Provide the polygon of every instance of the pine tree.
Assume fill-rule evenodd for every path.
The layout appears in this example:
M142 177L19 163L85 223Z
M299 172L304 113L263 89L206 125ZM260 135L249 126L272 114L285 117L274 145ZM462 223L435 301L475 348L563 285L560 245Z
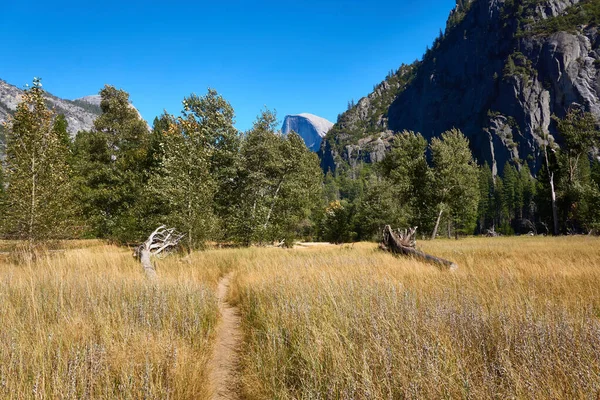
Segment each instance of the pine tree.
M480 198L478 206L478 229L479 233L485 233L488 229L493 228L495 229L494 223L495 207L495 185L492 171L487 161L479 170L479 177L478 181L479 185Z
M60 123L55 125L52 111L47 108L40 79L35 78L32 87L24 92L22 101L18 106L6 135L6 144L5 177L7 185L5 214L3 230L8 237L28 240L31 246L40 241L70 237L73 233L74 212L72 194L72 187L68 162L69 153Z
M143 224L136 212L136 206L142 195L146 177L144 170L146 166L149 137L148 127L129 102L129 96L126 92L107 85L100 91L102 115L94 122L94 129L90 132L78 132L74 145L74 165L77 177L78 195L91 234L96 237L108 238L122 242L138 241L147 235L148 227Z
M600 140L600 131L597 127L595 118L590 112L585 112L580 108L570 108L564 119L553 117L557 124L558 129L564 142L564 148L559 152L558 159L559 166L563 172L561 175L562 179L558 182L559 201L561 205L563 222L567 231L581 231L584 224L586 204L589 194L594 189L591 185L590 164L588 155Z
M417 226L424 232L429 232L433 227L432 222L437 214L435 207L435 201L432 195L433 175L426 159L427 141L419 134L406 131L396 136L391 151L378 166L379 172L393 184L392 189L399 207L404 208L404 213L408 219L405 223L411 226Z
M522 193L520 187L518 173L517 169L507 161L503 169L503 205L504 203L509 226L512 226L513 221L519 217L520 211L522 208ZM502 233L508 234L510 233L510 229Z

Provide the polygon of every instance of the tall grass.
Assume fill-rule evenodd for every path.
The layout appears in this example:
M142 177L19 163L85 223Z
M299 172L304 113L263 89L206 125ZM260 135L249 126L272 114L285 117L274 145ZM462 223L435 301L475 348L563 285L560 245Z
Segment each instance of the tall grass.
M89 248L41 255L33 262L24 257L19 264L0 261L0 398L111 399L117 398L176 399L206 398L209 390L206 371L211 348L210 343L218 316L214 287L220 273L231 267L220 255L209 252L182 259L174 257L159 262L160 281L155 285L147 282L139 265L128 252L114 247L97 245Z
M242 374L244 395L250 399L272 399L511 398L598 398L600 392L600 240L592 238L499 238L422 242L426 251L456 261L461 268L455 273L440 272L435 267L381 253L371 245L358 245L353 248L294 250L249 250L239 266L232 296L242 311L247 341L243 358Z
M532 238L528 237L422 242L423 250L457 262L460 269L452 274L409 259L393 257L370 244L289 250L255 248L205 251L184 257L170 257L158 262L159 283L147 282L139 265L127 251L95 242L82 243L83 248L49 252L34 259L2 255L0 262L0 398L180 399L207 398L212 391L207 372L218 315L215 287L221 274L235 270L229 300L240 308L245 336L240 369L242 395L248 399L543 398L598 398L600 391L600 240L593 238Z

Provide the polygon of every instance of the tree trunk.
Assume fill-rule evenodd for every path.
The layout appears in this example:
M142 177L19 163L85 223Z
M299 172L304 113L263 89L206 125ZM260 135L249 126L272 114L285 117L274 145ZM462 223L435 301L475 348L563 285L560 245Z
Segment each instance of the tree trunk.
M267 227L273 211L275 205L278 198L278 195L285 178L285 174L281 179L276 190L272 203L267 215L263 228L265 231Z
M153 280L157 280L157 275L156 270L151 260L151 252L144 245L140 253L140 260L147 278Z
M439 226L443 212L443 208L441 207L440 206L440 211L437 218L433 233L432 232L431 240L432 240L436 239Z
M34 233L34 227L36 210L37 182L36 160L34 156L31 161L32 180L31 197L31 202L30 217L28 229L28 239L29 251L31 252L33 251Z
M553 232L554 236L558 236L558 217L556 201L556 196L554 184L554 173L550 171L550 167L548 157L547 151L547 147L545 147L544 150L546 165L549 176L549 182L551 190L551 200L553 219Z
M415 248L403 246L400 239L388 224L384 229L383 236L383 241L380 246L382 249L390 251L393 253L412 257L420 261L429 263L437 266L442 269L449 270L455 270L458 268L457 264L450 261L427 254L415 249Z
M554 173L551 173L550 176L551 198L552 207L553 219L553 233L556 237L558 234L558 214L556 202L556 196L554 184Z
M152 264L151 256L156 256L160 254L164 251L169 251L177 246L185 235L179 233L173 228L167 229L167 226L162 225L155 230L144 243L137 247L134 256L139 259L146 275L149 279L153 280L157 279L157 274L153 262Z

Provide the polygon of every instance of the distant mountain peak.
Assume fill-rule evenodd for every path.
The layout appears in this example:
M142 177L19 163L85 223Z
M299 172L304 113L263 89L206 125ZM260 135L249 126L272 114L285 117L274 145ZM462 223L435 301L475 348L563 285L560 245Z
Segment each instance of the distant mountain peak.
M101 96L97 94L95 95L90 95L82 97L76 100L88 103L93 105L100 106L101 100Z
M288 115L285 117L282 128L282 133L285 135L293 131L300 135L309 149L316 152L320 147L321 141L333 126L334 124L326 119L309 113L299 113L301 114Z
M80 131L89 131L93 129L94 122L102 112L100 108L101 99L101 95L92 95L86 96L73 100L61 99L46 91L45 96L50 107L54 109L57 114L63 114L68 122L68 132L73 138ZM4 121L15 112L18 105L22 101L23 90L0 79L0 122ZM143 120L142 116L136 108L130 104L131 107L136 110L141 120Z

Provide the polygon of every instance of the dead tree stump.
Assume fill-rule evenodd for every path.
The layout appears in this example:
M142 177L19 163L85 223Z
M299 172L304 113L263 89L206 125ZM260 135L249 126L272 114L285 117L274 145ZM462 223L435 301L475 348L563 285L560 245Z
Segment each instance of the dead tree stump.
M164 224L155 230L144 243L137 248L134 255L140 260L144 271L147 277L152 280L157 280L157 275L155 267L151 259L152 256L158 256L176 247L185 235L177 232L174 228L167 228Z
M427 254L416 249L416 242L415 237L417 227L406 230L394 232L390 226L386 225L383 231L383 240L380 246L381 249L392 252L392 253L412 257L420 261L432 264L443 270L455 270L458 268L457 264L447 260Z

